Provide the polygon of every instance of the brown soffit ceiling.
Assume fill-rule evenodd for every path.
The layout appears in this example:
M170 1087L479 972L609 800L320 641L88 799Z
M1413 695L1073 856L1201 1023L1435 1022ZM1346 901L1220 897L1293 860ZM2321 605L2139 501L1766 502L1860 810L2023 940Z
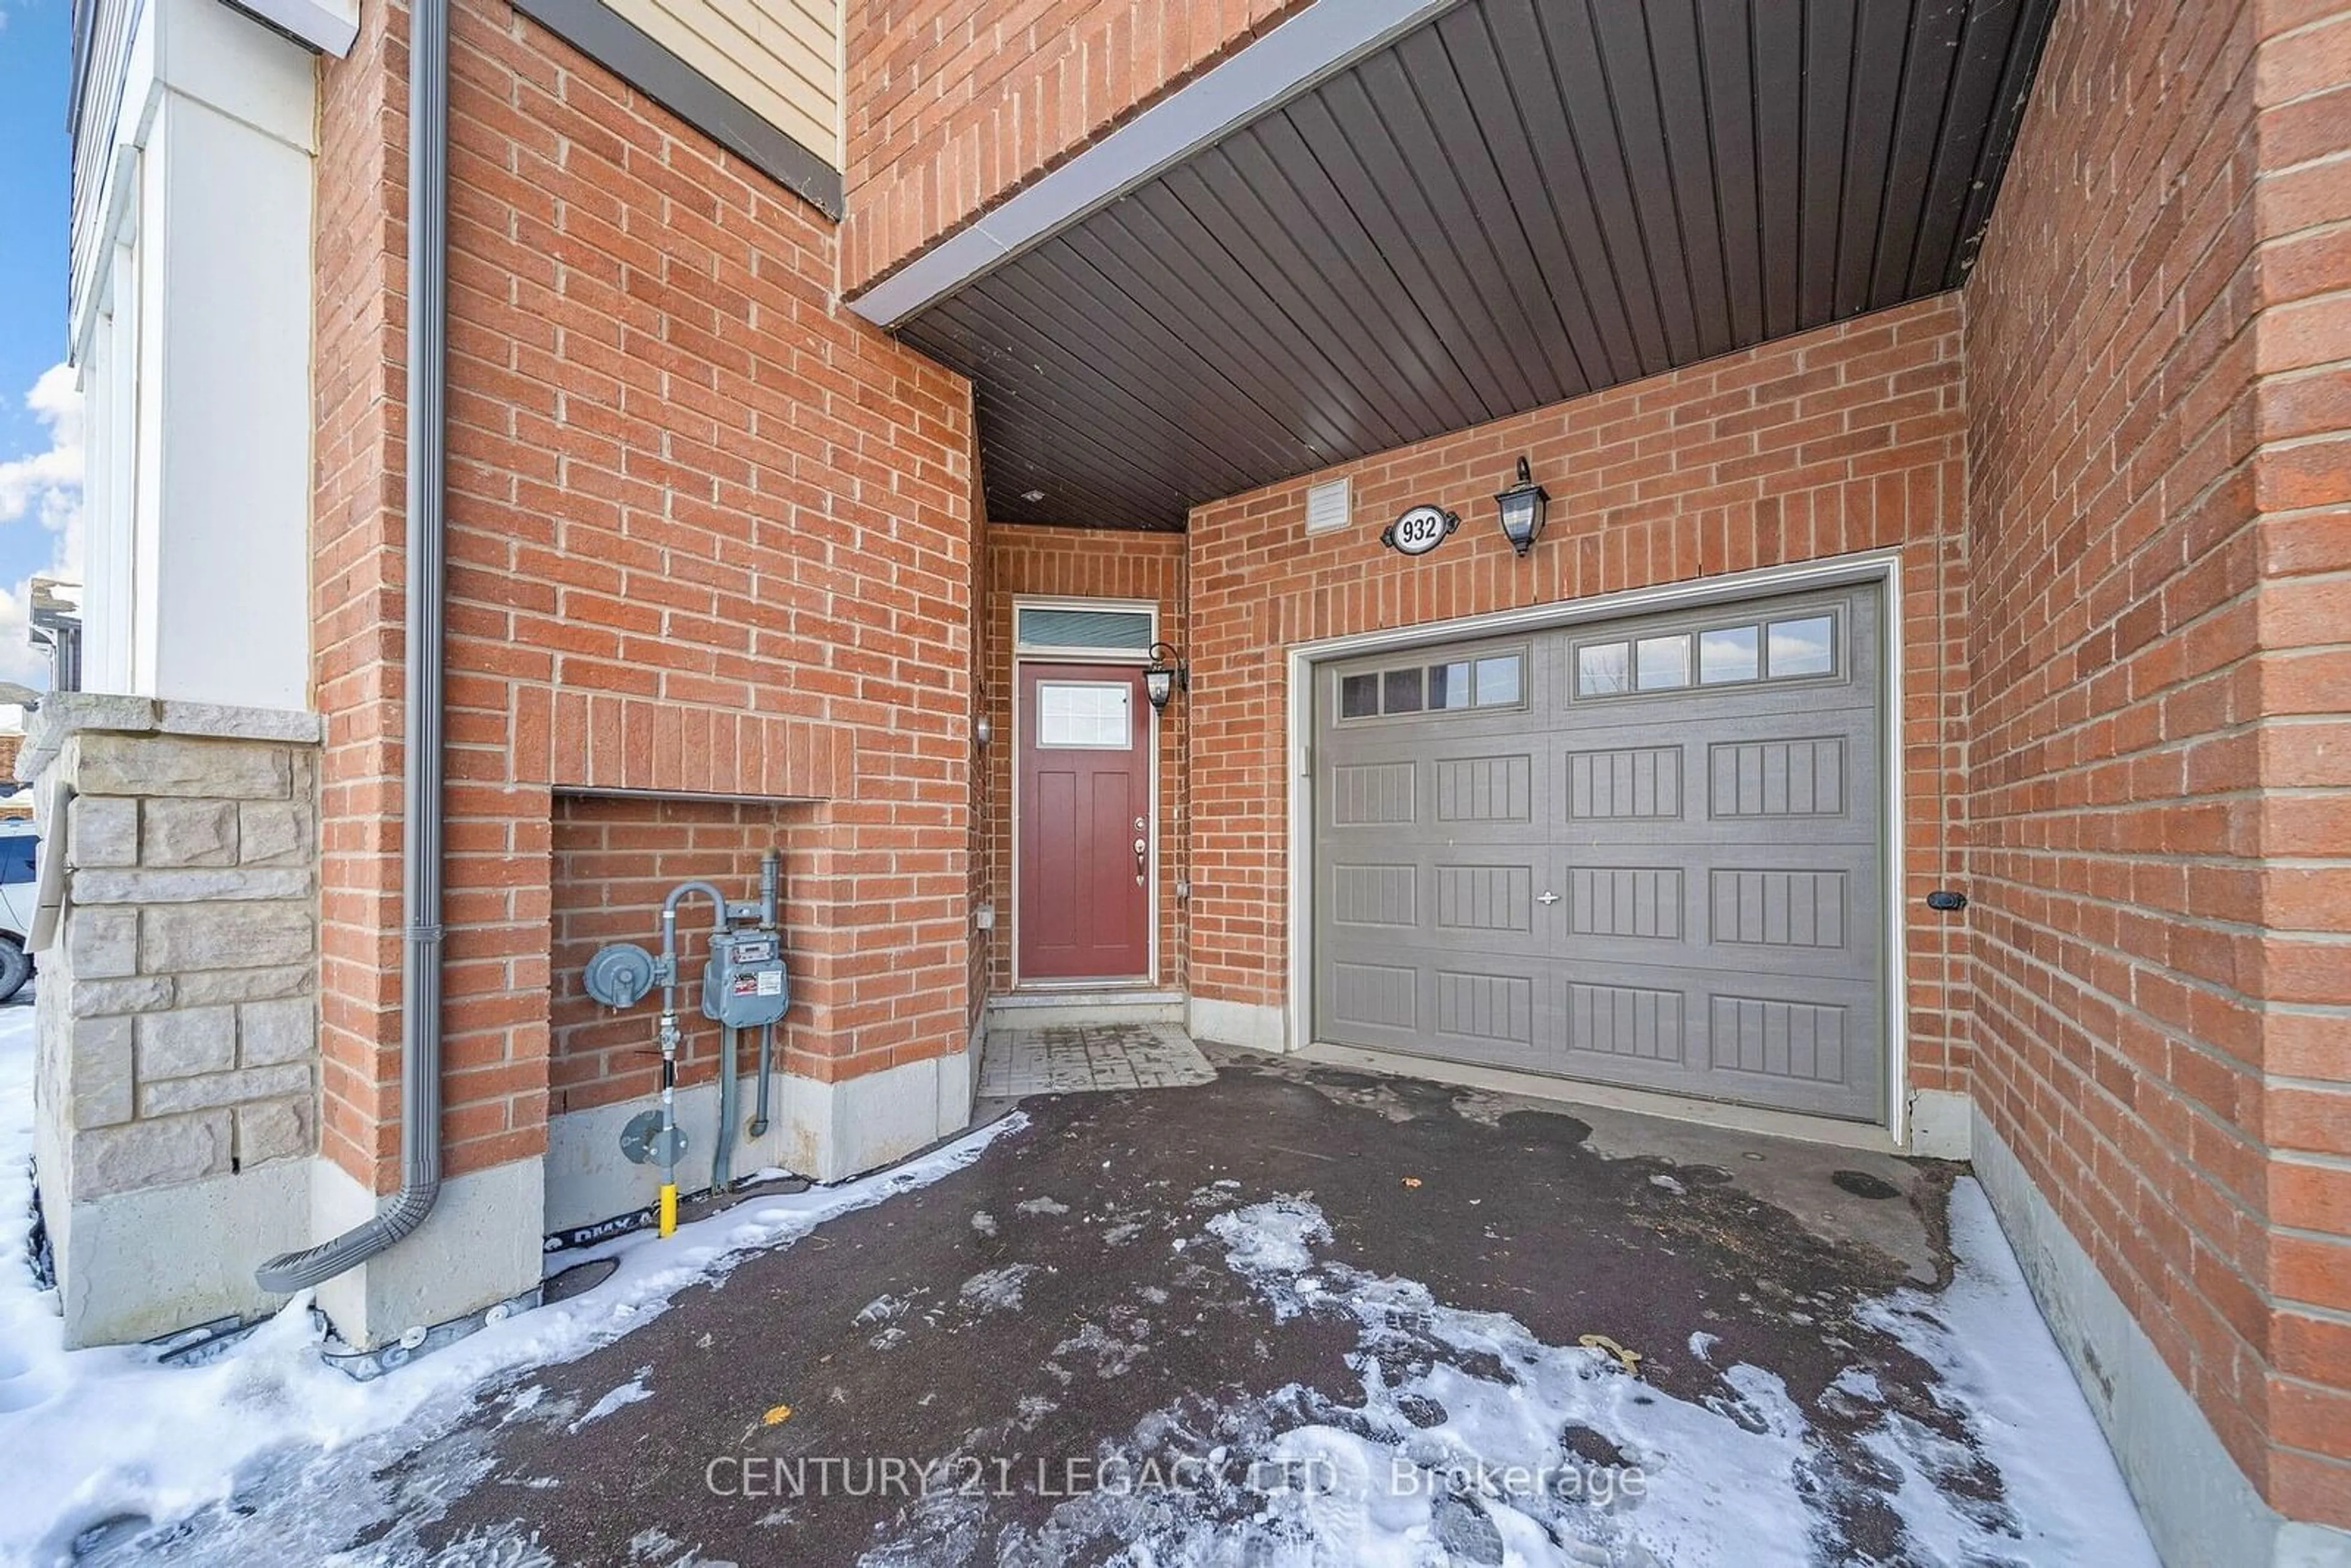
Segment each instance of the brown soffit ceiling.
M1469 0L1366 55L929 303L898 325L904 339L976 382L988 517L995 520L1177 530L1192 505L1956 287L1972 266L2056 0Z

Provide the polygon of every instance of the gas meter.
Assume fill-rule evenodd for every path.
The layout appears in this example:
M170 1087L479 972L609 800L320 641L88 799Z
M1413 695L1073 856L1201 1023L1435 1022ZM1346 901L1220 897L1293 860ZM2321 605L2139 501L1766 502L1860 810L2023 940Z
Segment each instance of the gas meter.
M712 933L703 978L703 1010L706 1017L737 1030L780 1022L789 1006L789 989L780 934L773 930L737 929Z

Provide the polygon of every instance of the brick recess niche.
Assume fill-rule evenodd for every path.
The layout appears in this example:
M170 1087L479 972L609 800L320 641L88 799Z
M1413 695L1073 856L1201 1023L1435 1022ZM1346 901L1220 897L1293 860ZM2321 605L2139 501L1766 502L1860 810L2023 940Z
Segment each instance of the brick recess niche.
M318 897L316 844L319 719L311 715L68 694L44 702L18 766L44 802L58 782L72 789L66 824L43 821L44 853L67 857L71 892L54 942L38 955L40 992L37 1081L43 1208L60 1282L68 1345L141 1339L217 1316L267 1309L251 1271L268 1254L304 1243L308 1157L316 1150Z

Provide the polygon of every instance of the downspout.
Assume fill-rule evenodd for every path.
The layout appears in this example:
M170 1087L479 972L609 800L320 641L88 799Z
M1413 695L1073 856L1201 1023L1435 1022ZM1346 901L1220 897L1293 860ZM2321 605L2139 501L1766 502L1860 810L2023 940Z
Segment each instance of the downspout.
M270 1259L256 1271L258 1284L271 1293L287 1293L319 1284L381 1253L418 1228L434 1206L441 1182L441 1026L444 791L444 426L446 312L447 0L410 0L408 100L405 645L403 738L402 1144L402 1185L391 1204L371 1219L325 1243Z

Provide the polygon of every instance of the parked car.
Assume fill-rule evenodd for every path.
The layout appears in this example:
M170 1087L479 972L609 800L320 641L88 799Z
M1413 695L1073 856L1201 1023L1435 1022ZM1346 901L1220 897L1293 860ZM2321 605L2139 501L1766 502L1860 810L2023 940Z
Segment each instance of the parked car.
M33 961L26 947L26 937L31 927L37 895L38 838L31 821L0 822L0 1004L11 1000L33 975Z

